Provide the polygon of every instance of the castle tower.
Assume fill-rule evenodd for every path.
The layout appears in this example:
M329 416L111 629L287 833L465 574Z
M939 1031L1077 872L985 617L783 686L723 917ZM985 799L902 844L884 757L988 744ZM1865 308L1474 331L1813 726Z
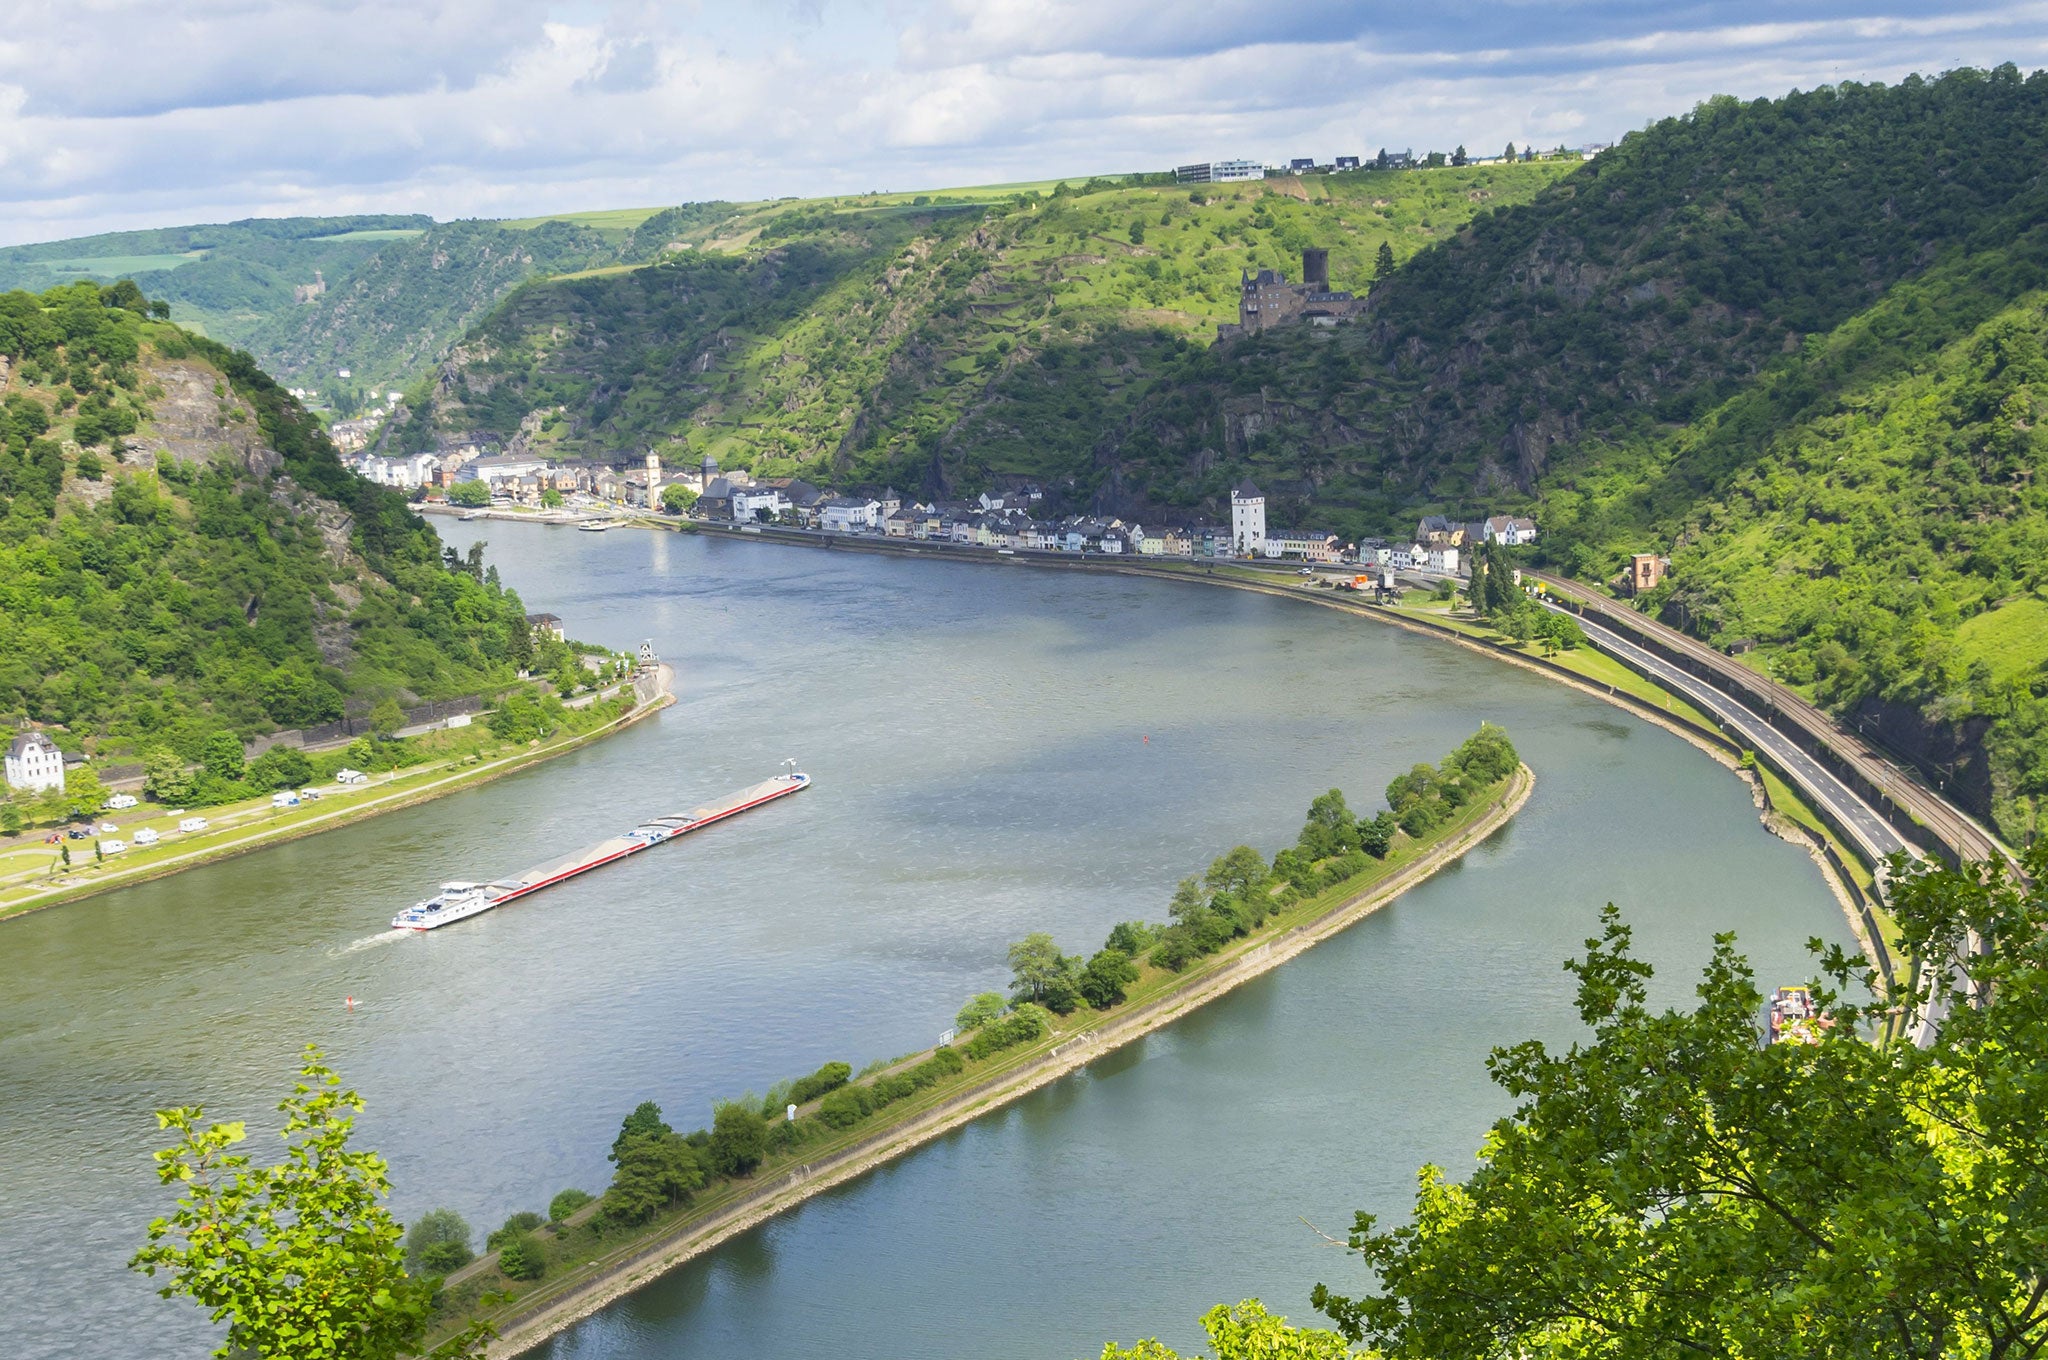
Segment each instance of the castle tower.
M1256 556L1262 552L1266 541L1265 499L1261 491L1248 479L1233 487L1231 495L1233 554L1240 556Z
M1305 248L1302 253L1303 259L1303 286L1318 292L1329 292L1328 250L1323 248Z

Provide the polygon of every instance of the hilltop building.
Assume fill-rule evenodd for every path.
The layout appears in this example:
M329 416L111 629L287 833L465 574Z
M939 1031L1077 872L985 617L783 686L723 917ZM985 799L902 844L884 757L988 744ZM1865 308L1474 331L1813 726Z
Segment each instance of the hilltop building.
M1220 160L1212 162L1178 166L1174 172L1179 183L1217 183L1263 179L1266 173L1262 163L1245 160Z
M1328 250L1308 247L1303 253L1303 283L1291 285L1279 271L1261 269L1257 274L1241 273L1240 322L1218 326L1219 340L1284 325L1303 321L1312 325L1333 325L1361 314L1366 302L1347 291L1333 291L1329 285Z
M1258 555L1264 551L1267 537L1264 494L1248 479L1233 487L1231 496L1233 555L1245 556Z

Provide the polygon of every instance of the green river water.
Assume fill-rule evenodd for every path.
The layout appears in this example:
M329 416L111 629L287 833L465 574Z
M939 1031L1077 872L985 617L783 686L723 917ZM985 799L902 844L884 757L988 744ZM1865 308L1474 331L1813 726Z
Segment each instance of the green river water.
M1440 643L1278 599L1112 576L895 559L653 534L444 523L452 542L484 537L508 582L578 636L624 648L648 637L679 672L679 703L642 726L529 772L419 808L0 926L0 1284L10 1357L199 1356L212 1344L204 1319L122 1268L166 1198L150 1174L154 1106L197 1102L263 1130L304 1043L315 1042L370 1101L361 1136L391 1159L401 1217L449 1204L483 1230L571 1184L601 1190L617 1120L645 1097L685 1128L708 1119L710 1101L843 1057L856 1065L930 1044L968 994L1002 984L1005 944L1034 929L1090 952L1117 919L1162 917L1174 882L1240 840L1270 852L1293 838L1310 797L1334 785L1369 809L1392 774L1447 751L1486 718L1506 725L1540 783L1513 825L1384 912L1180 1023L745 1236L574 1328L547 1348L557 1360L835 1355L867 1360L1083 1356L1144 1334L1192 1347L1206 1305L1254 1295L1301 1319L1314 1282L1357 1284L1353 1265L1309 1226L1341 1237L1356 1207L1398 1216L1425 1160L1462 1171L1503 1100L1482 1069L1491 1044L1574 1033L1562 969L1610 898L1625 909L1670 1001L1684 1001L1715 930L1736 929L1766 985L1806 975L1806 938L1848 939L1843 917L1806 854L1763 831L1743 784L1681 740L1569 689ZM445 878L500 873L766 777L793 755L817 780L804 795L430 937L379 940L391 915Z

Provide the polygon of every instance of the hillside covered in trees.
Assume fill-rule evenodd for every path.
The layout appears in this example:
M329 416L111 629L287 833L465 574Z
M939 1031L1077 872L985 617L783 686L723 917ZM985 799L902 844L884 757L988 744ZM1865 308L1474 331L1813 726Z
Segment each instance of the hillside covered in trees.
M1181 520L1220 518L1230 482L1249 474L1267 491L1275 522L1315 522L1347 535L1404 532L1420 513L1533 512L1544 528L1540 557L1587 580L1610 580L1631 551L1673 552L1670 581L1646 606L1716 642L1755 637L1758 663L1909 751L2016 837L2033 831L2048 784L2048 593L2038 423L2048 245L2048 76L2004 68L1752 100L1717 99L1631 135L1593 160L1320 176L1221 186L1095 183L977 203L890 200L750 209L656 268L525 285L471 334L406 433L415 444L452 435L506 439L540 411L535 449L603 455L654 447L686 464L711 451L727 466L939 496L1031 479L1063 506ZM1305 245L1330 247L1335 285L1372 289L1365 317L1335 328L1289 327L1216 342L1213 323L1233 318L1240 270L1297 268Z
M210 737L322 723L385 699L448 698L511 682L532 644L521 604L474 555L458 562L397 494L345 471L320 426L249 358L162 321L132 282L105 288L81 281L40 294L0 293L0 636L0 724L56 727L60 746L117 755L162 747L196 759Z
M443 358L452 344L510 290L530 277L651 260L701 218L725 219L727 204L518 221L435 222L429 217L381 215L268 219L134 231L0 249L0 289L40 292L67 282L133 280L151 297L171 304L173 319L218 341L252 352L266 372L318 392L336 415L349 416L372 393L413 380Z
M646 269L527 284L470 335L407 435L417 446L438 437L510 439L530 412L549 413L539 445L565 453L619 455L653 445L673 463L714 453L729 467L939 490L978 488L997 478L1041 480L1079 504L1118 490L1102 451L1152 394L1184 382L1223 322L1236 322L1241 273L1271 267L1299 279L1303 247L1328 248L1334 286L1363 293L1386 257L1405 261L1492 208L1531 201L1577 159L1176 187L1159 175L1058 184L1002 196L896 195L747 207L702 230L703 244ZM1225 474L1207 471L1180 499L1220 492Z

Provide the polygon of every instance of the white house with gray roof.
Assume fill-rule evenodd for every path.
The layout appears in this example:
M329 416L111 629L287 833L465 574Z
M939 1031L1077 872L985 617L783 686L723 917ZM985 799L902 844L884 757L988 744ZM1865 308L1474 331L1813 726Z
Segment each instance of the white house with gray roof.
M53 789L61 792L66 784L63 754L45 732L37 730L20 733L13 739L5 759L5 781L13 789L37 792Z

